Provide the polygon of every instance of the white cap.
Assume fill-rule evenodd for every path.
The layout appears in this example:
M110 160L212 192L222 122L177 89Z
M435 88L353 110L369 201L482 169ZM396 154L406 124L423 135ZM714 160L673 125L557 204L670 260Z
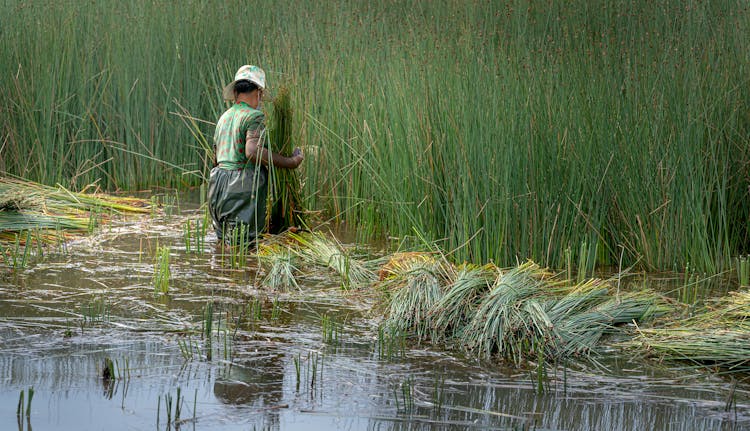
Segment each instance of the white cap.
M252 65L244 65L236 72L234 79L231 83L224 87L223 92L224 100L234 100L234 86L236 82L243 80L247 80L257 85L262 89L266 88L265 72L259 67Z

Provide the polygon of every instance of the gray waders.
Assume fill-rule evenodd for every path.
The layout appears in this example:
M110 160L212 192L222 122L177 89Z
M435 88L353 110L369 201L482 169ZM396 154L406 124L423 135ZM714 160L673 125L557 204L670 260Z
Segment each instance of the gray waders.
M219 240L229 244L237 244L241 241L248 245L253 244L258 235L264 230L266 219L266 204L268 188L268 174L265 167L250 164L243 169L229 170L214 167L210 173L208 196L209 209L215 231Z

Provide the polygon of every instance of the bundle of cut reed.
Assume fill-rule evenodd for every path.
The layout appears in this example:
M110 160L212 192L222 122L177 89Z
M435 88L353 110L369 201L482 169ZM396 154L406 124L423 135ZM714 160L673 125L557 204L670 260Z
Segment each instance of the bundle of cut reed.
M262 243L258 243L257 256L262 265L266 268L266 275L262 281L262 284L274 290L287 290L299 287L294 275L297 269L295 263L295 257L291 249L286 245L279 243Z
M661 360L679 362L687 362L702 366L720 367L729 372L750 372L750 290L738 292L733 292L713 302L689 318L657 328L639 328L637 338L621 343L626 346L640 349Z
M14 177L0 176L0 208L11 209L31 209L70 212L74 210L89 211L94 208L111 210L117 213L146 213L150 212L148 201L141 199L129 197L120 197L98 193L86 193L86 188L81 192L73 192L61 186L52 187Z
M107 219L110 214L137 213L146 213L150 211L148 201L129 197L119 197L102 194L94 194L70 191L61 186L51 187L13 177L1 176L0 181L0 241L12 240L19 232L33 230L47 231L52 230L69 230L78 231L91 229L93 224ZM60 236L40 235L34 239L53 238L58 241Z
M601 294L591 308L582 309L577 313L569 315L555 321L556 334L559 339L554 351L556 357L563 357L590 353L597 346L604 335L613 332L617 325L644 320L666 311L666 307L659 302L656 295L652 292L645 290L626 293L615 297L610 296L609 292L596 289L592 294Z
M544 314L538 301L532 300L546 288L549 273L532 262L527 262L498 275L489 292L482 300L476 312L462 332L461 341L466 348L476 351L487 358L496 352L507 358L519 358L524 356L525 346L539 337L546 338L551 324Z
M270 171L271 179L269 183L267 222L268 231L272 233L279 233L293 226L305 226L300 180L297 170L291 169L275 169L271 166ZM271 125L269 133L271 149L284 156L291 156L293 151L292 133L293 115L288 87L281 85L273 101L273 109L271 119Z
M288 233L289 238L297 242L297 246L289 249L304 261L319 266L329 268L341 276L342 280L342 287L346 288L355 287L363 287L372 283L376 277L375 273L362 262L349 255L342 245L332 238L316 232L307 233Z
M452 281L446 288L446 292L431 308L429 314L434 340L447 340L459 337L461 331L466 325L477 310L481 299L489 290L493 280L496 279L498 269L493 265L478 266L472 265L464 265L457 273Z
M430 327L429 316L433 307L443 296L446 277L441 261L435 260L412 259L404 262L404 266L390 278L385 281L383 287L392 294L386 321L386 327L404 332L415 332L419 339L431 338L433 334Z

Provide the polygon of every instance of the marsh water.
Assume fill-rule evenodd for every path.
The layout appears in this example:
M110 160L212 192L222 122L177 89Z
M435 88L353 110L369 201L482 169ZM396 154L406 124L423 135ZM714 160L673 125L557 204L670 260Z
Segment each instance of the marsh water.
M596 361L550 365L541 380L534 369L520 369L397 338L387 339L379 330L380 318L375 294L342 291L337 277L326 272L302 274L298 291L274 292L260 286L261 271L251 260L246 269L231 269L215 250L215 237L209 233L200 253L187 253L183 238L185 221L201 218L196 204L189 195L165 214L117 220L84 239L72 241L19 270L1 275L0 289L0 429L55 430L407 430L448 429L557 430L750 430L750 386L717 374L689 368L678 369L613 350L597 357ZM157 246L170 246L170 280L167 294L155 294L153 281ZM26 406L30 387L34 393L28 414L17 416L20 394L24 390ZM205 336L207 310L211 310L211 336Z

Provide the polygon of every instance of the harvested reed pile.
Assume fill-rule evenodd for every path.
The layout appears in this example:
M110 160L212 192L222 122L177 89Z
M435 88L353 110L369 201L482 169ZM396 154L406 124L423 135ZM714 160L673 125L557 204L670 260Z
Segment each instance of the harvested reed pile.
M652 356L664 361L677 362L686 362L701 366L718 367L730 372L750 372L750 289L738 292L734 292L713 302L690 318L667 324L663 327L655 328L639 328L637 338L621 343L627 347L643 350Z
M289 233L288 237L294 241L294 245L289 245L289 250L304 262L314 265L327 268L333 271L342 278L342 288L355 288L368 286L377 279L375 273L368 268L366 264L355 258L339 243L334 238L319 233L311 232L309 233Z
M386 320L386 325L390 328L405 332L415 332L420 339L429 338L428 332L431 332L428 318L430 311L443 295L447 277L443 262L425 254L414 254L412 255L403 255L390 260L387 265L391 275L385 279L383 286L391 297Z
M586 355L595 350L605 334L615 331L618 324L645 319L663 310L655 294L646 290L614 296L607 281L594 279L571 285L565 280L560 280L533 262L527 262L504 272L492 266L479 267L467 265L456 270L445 262L412 261L411 266L386 281L389 293L387 323L399 330L414 332L419 339L451 343L485 358L496 356L517 363L530 359L543 358L553 360L565 357Z
M32 182L10 177L0 177L0 242L12 241L22 231L82 231L91 230L95 224L105 221L113 214L136 213L150 213L148 201L126 197L117 197L108 195L71 192L61 186L51 187ZM59 240L59 235L43 234L34 236L36 240L46 241Z
M647 290L615 294L607 280L591 279L572 284L568 280L560 279L531 261L503 271L492 265L479 266L466 264L455 267L441 255L413 252L392 254L376 261L362 262L351 256L334 238L318 233L288 233L280 236L269 236L259 247L258 256L267 268L266 285L273 287L295 285L292 260L330 269L341 276L345 287L379 287L384 294L385 326L396 333L413 334L418 340L452 344L486 358L496 356L517 363L529 360L555 360L566 357L587 355L597 349L605 335L616 331L618 325L647 319L666 310L655 293ZM382 266L377 274L369 268L374 262Z

